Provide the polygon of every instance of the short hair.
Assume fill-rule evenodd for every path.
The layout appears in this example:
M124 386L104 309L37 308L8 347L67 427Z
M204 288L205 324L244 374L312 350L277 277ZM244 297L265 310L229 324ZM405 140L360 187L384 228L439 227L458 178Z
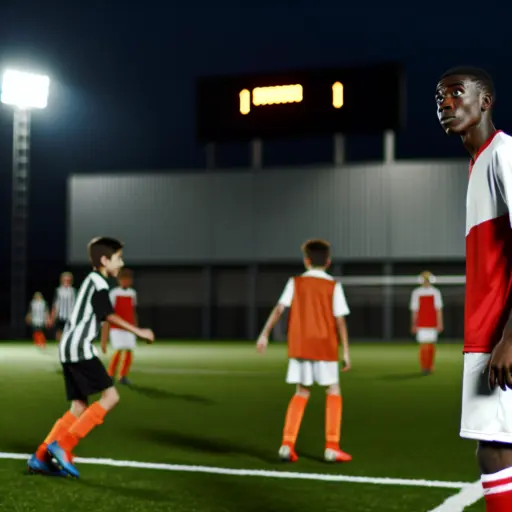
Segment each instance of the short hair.
M302 245L302 251L305 257L310 260L313 267L326 267L330 258L331 250L330 245L327 241L320 239L313 239L309 240Z
M477 83L482 90L490 94L493 100L495 100L496 93L493 80L489 73L480 68L472 66L458 66L448 70L441 76L440 80L450 76L461 75L470 77L473 81Z
M67 271L63 272L62 272L60 276L61 279L66 278L72 278L73 276L73 274L71 272Z
M88 250L89 258L93 268L99 268L102 266L101 261L102 257L110 258L124 247L124 244L120 241L114 238L106 237L97 237L88 242Z

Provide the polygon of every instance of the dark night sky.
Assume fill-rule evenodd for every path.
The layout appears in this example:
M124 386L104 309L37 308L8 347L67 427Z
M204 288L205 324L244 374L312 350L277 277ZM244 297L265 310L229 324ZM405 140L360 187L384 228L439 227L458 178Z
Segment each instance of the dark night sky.
M119 3L119 7L104 6L115 2L52 2L53 8L41 7L44 1L3 1L0 7L0 65L19 64L48 73L53 80L49 108L34 115L33 132L30 258L46 262L65 262L65 184L68 173L144 169L196 168L205 165L202 150L195 142L194 78L202 75L259 72L308 67L332 67L392 60L404 62L407 74L407 129L398 136L397 156L403 158L466 157L458 141L446 138L436 123L433 93L438 76L444 69L462 63L486 67L495 77L498 94L497 125L506 130L512 128L512 100L501 94L511 77L509 25L511 6L493 9L496 19L484 20L481 4L430 5L409 3L407 8L382 7L382 2L364 2L364 8L346 7L340 1L269 2L273 7L212 6L199 2L180 3L179 7L158 7L156 2ZM9 248L11 137L11 112L3 106L0 110L0 247ZM267 144L267 164L306 163L330 159L330 139L320 138L307 141L284 141ZM380 138L349 137L348 159L378 158L381 145ZM232 145L219 150L219 166L248 165L248 147ZM8 251L3 250L1 261L8 263Z

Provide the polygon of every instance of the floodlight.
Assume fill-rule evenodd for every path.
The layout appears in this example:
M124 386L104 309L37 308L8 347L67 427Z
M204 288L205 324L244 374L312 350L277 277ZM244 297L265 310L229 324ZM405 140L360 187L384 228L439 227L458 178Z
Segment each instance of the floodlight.
M2 82L2 87L1 102L5 104L24 109L31 109L33 108L42 109L46 108L48 100L50 80L48 76L29 73L11 69L4 72Z

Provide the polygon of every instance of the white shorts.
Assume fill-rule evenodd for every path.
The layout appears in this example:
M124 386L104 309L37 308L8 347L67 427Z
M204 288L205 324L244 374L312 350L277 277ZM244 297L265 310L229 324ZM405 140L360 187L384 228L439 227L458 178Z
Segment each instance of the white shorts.
M488 385L488 373L485 369L491 354L477 353L469 353L464 355L464 364L462 398L462 407L460 436L463 438L486 441L493 441L505 443L512 443L512 390L504 391L498 388L490 392Z
M437 342L438 338L438 333L437 329L433 328L417 328L416 339L418 343L433 343Z
M308 387L316 383L322 386L328 386L339 383L339 363L336 361L320 361L312 360L290 359L286 378L286 382L292 384L300 384Z
M136 347L136 337L133 333L120 329L110 328L110 342L112 346L115 350L134 350Z

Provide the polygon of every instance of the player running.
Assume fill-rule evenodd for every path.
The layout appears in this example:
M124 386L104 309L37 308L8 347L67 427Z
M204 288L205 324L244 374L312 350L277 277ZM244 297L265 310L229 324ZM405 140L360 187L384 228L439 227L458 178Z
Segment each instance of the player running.
M487 512L508 512L512 509L512 390L512 323L511 319L512 297L512 236L511 223L512 201L512 138L496 128L492 120L495 92L493 81L485 71L471 67L459 67L447 71L438 82L435 95L438 119L447 134L460 136L463 144L470 155L469 178L466 206L466 283L463 388L462 392L461 437L478 441L477 456L481 472Z

